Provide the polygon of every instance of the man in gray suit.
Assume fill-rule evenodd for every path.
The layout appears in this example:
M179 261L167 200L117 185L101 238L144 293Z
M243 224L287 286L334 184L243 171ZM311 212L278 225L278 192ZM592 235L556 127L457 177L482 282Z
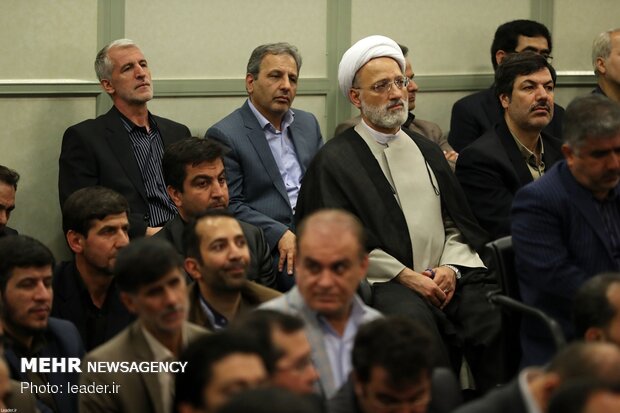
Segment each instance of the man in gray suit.
M364 247L364 230L358 219L348 212L339 210L322 210L310 215L299 225L297 242L298 246L297 285L284 295L260 306L259 308L279 311L300 316L306 322L306 334L312 350L311 354L312 360L319 373L319 389L326 398L331 398L346 381L351 370L351 352L355 335L360 325L380 317L380 313L364 304L360 298L356 295L356 291L368 268L368 256Z
M174 378L173 373L182 372L186 366L176 361L182 349L192 341L207 332L203 328L187 322L187 290L182 260L173 247L166 241L153 238L143 238L135 241L119 252L114 270L123 303L139 319L111 340L84 356L80 384L87 385L94 383L104 386L105 392L83 393L79 395L79 412L84 413L112 411L116 412L169 413L172 403ZM96 372L86 368L90 362L98 366ZM123 371L122 363L128 368L139 367L139 371L133 370ZM112 365L120 363L119 370L112 370Z
M302 177L310 162L322 144L322 138L318 122L312 114L291 107L296 94L299 72L302 61L296 47L286 43L260 45L252 52L248 64L245 84L249 97L244 105L211 127L205 137L217 140L230 149L224 159L230 197L230 209L238 219L262 228L275 257L279 272L286 270L289 276L293 274L296 253L293 218ZM279 289L288 289L294 283L292 278L280 274Z

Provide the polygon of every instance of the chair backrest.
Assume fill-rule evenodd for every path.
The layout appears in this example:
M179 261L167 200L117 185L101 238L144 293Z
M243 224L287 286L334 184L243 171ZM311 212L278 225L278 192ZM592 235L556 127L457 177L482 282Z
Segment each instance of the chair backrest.
M521 300L518 280L515 269L514 251L513 249L511 236L507 236L498 239L487 244L487 247L492 251L494 263L495 262L499 285L503 294L515 299Z

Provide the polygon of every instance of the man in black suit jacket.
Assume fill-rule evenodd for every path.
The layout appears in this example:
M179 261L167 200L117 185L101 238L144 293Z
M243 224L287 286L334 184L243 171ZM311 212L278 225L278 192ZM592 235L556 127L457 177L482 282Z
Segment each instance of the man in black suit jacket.
M7 235L15 235L18 233L14 229L7 227L7 224L11 213L15 207L15 198L17 187L17 183L20 177L17 172L5 166L0 165L0 237Z
M63 207L63 228L67 244L74 254L74 260L62 262L55 269L53 282L54 296L52 315L72 322L78 328L87 352L110 339L132 322L134 318L122 304L112 271L118 251L128 244L128 203L122 196L109 188L99 187L88 187L78 190L69 196Z
M111 188L123 195L127 199L131 211L129 216L131 237L155 234L163 224L176 216L176 209L166 193L161 170L161 160L165 146L191 134L187 127L173 121L155 116L148 111L147 102L153 98L150 69L144 56L138 47L130 39L119 39L109 44L99 52L95 61L95 69L103 90L110 95L114 105L109 112L97 118L84 121L67 129L64 135L59 162L59 192L61 207L70 194L83 187L99 185Z
M590 343L583 343L577 342L566 347L558 353L546 368L528 368L523 370L519 376L504 386L490 392L482 398L476 400L466 404L453 412L455 413L524 413L545 412L551 398L563 384L576 380L602 381L614 385L620 384L620 351L614 344L600 342Z
M503 110L494 92L494 86L462 98L453 105L448 141L455 151L460 152L467 146L493 127L503 116ZM537 22L529 20L516 20L502 24L496 31L491 50L491 60L495 71L506 55L528 51L532 51L541 55L549 60L551 59L552 44L551 35L545 26ZM548 134L561 138L561 127L564 110L561 106L554 104L554 116L545 129Z
M172 243L180 254L185 258L187 249L183 239L183 235L185 228L190 220L206 210L213 209L227 209L229 204L229 195L222 155L224 150L216 141L197 138L187 138L169 146L164 153L162 169L168 193L179 211L178 215L164 226L157 236L167 240ZM269 287L275 288L276 280L271 253L271 249L266 240L262 229L251 224L239 221L250 251L250 263L248 269L248 279Z
M84 351L80 337L75 327L69 322L50 317L53 296L52 283L52 270L54 263L54 258L50 250L40 242L28 236L18 235L0 238L0 301L2 305L1 319L4 331L5 347L4 355L10 368L12 378L21 382L21 393L34 395L37 399L37 406L42 413L77 413L77 394L61 390L55 391L37 391L43 386L50 385L57 389L67 389L67 386L77 384L78 372L71 369L52 369L48 372L35 368L25 366L21 359L56 358L73 358L73 362L82 358Z
M530 52L524 52L507 56L497 70L495 80L497 98L504 110L504 116L495 126L461 152L457 162L456 175L466 195L471 208L482 227L488 232L493 240L510 234L510 212L514 195L519 188L542 176L551 165L563 158L560 148L563 142L541 131L549 124L553 116L554 88L556 77L553 67L540 55Z

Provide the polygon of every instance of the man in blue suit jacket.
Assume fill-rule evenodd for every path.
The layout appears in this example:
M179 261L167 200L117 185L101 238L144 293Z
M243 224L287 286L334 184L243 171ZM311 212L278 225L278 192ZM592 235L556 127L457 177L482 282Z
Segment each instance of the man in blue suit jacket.
M35 239L21 235L0 238L0 293L3 305L2 312L2 323L6 340L4 354L14 380L30 384L25 389L22 383L21 392L33 394L37 399L37 406L41 412L77 413L77 398L75 393L70 393L66 387L70 384L77 384L79 372L57 370L52 367L50 372L26 369L22 370L21 358L82 358L84 354L81 338L75 326L67 321L49 317L52 303L52 272L54 257L47 247ZM36 391L34 386L49 386L56 390Z
M206 138L212 138L225 145L229 150L224 159L230 197L229 208L238 219L262 228L275 256L279 271L283 271L286 261L286 272L292 276L295 259L295 241L293 218L302 177L315 154L322 145L322 135L316 118L310 113L291 108L296 93L301 57L295 47L286 43L260 45L252 53L247 66L246 87L249 97L244 105L211 127L206 134ZM279 277L279 288L286 290L292 285L292 277Z
M565 158L540 179L517 192L512 211L512 232L517 274L519 278L522 298L525 303L541 309L553 317L560 323L567 338L572 338L574 334L570 318L572 301L577 290L585 281L601 271L620 271L620 106L599 94L576 98L567 108L564 126L564 142L562 149ZM554 350L549 334L543 327L526 318L522 322L523 365L542 364L549 360Z

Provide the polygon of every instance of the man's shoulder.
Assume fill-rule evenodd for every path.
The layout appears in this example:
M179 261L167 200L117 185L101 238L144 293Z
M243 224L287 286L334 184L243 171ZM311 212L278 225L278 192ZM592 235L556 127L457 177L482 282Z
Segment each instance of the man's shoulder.
M136 325L137 321L128 326L115 336L86 354L85 360L123 361L130 359L130 352L134 344L132 337L136 328L140 328Z
M491 391L481 398L466 404L455 410L455 413L493 413L500 412L505 413L522 412L526 411L525 402L518 385L517 379L514 379L513 381L500 388Z
M455 102L454 107L463 110L471 111L475 107L480 104L494 98L493 89L491 88L488 88L475 92L460 99Z
M271 288L264 286L252 281L248 281L245 286L244 290L242 290L242 295L247 302L253 305L259 305L263 303L269 302L282 296L283 294L280 292Z
M244 124L243 117L243 113L249 110L247 103L242 106L234 110L223 118L218 121L208 128L207 135L214 131L226 132L233 129L243 128Z
M168 127L175 128L184 129L188 129L187 126L181 123L174 121L170 119L159 116L152 114L151 115L159 125L164 124Z
M497 153L498 151L505 152L501 143L499 134L495 128L491 128L485 132L477 139L463 149L459 154L459 158L472 156L474 154L478 155L481 154Z
M314 114L310 112L295 108L291 108L291 109L294 114L296 122L300 120L305 121L310 121L313 123L318 123L318 122Z

